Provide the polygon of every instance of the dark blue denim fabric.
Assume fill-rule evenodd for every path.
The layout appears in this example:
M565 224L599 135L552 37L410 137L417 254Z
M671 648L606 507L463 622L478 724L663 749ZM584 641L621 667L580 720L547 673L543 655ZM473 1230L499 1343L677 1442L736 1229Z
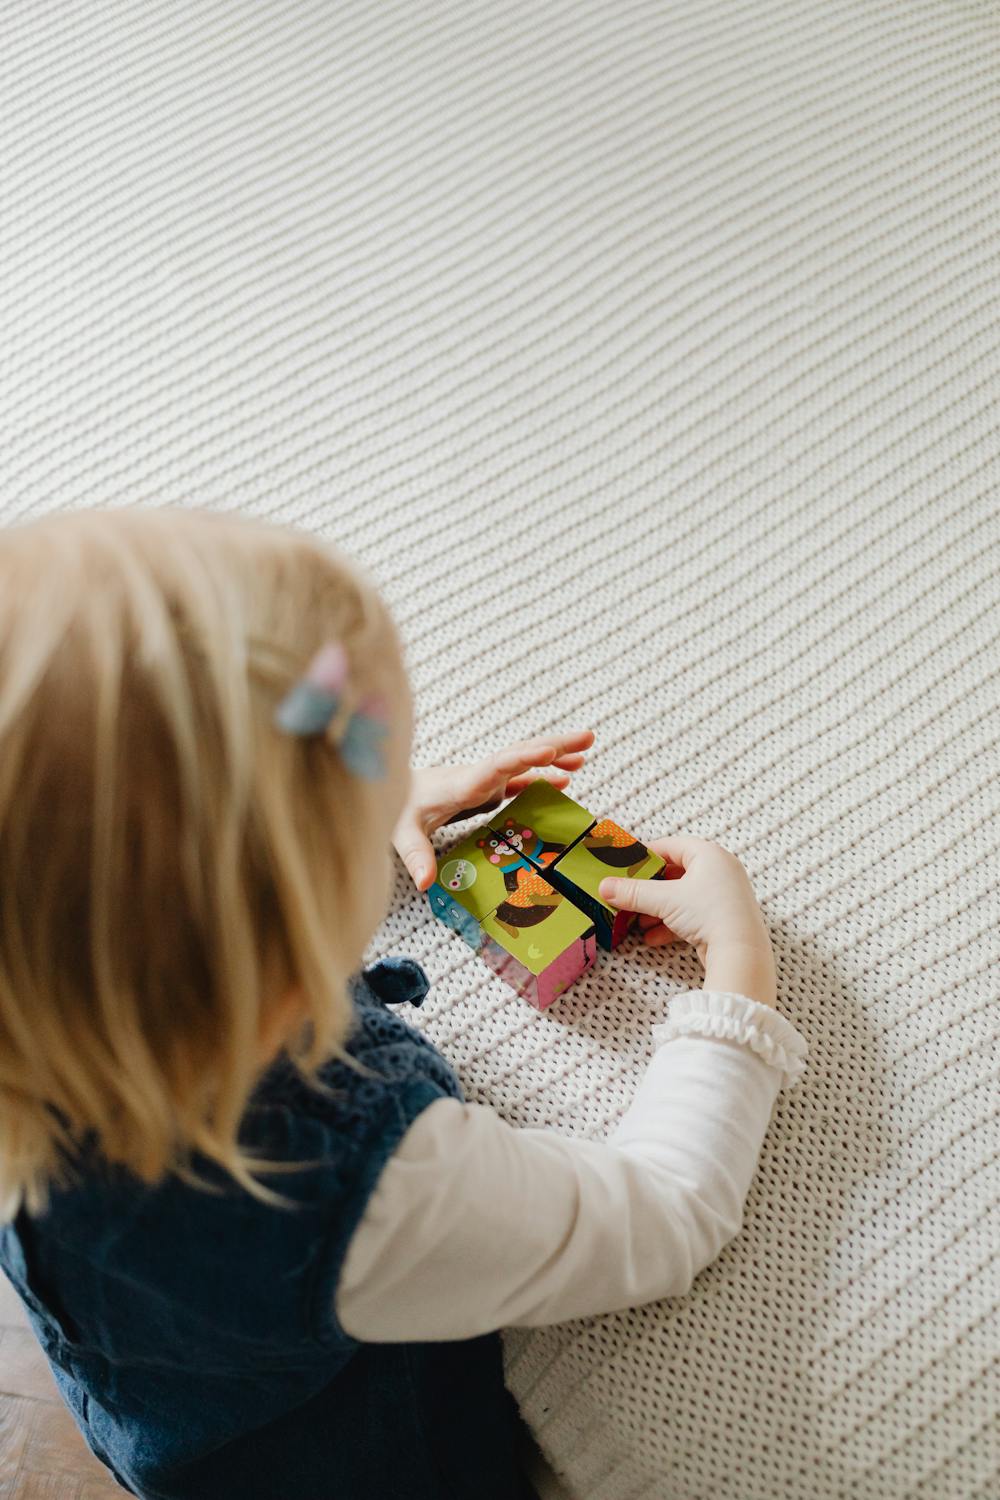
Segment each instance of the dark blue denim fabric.
M357 1023L346 1048L375 1073L364 1078L334 1060L320 1074L332 1097L315 1093L283 1058L268 1071L253 1097L240 1134L245 1146L272 1160L309 1164L263 1180L295 1203L288 1211L262 1204L205 1161L194 1164L215 1190L207 1193L172 1176L152 1188L84 1153L80 1182L54 1193L47 1213L0 1228L0 1262L20 1294L67 1403L93 1451L129 1491L148 1500L256 1500L520 1500L527 1492L513 1456L517 1411L504 1387L499 1335L439 1344L362 1344L347 1335L334 1316L334 1294L346 1249L384 1164L415 1117L434 1099L462 1096L458 1078L430 1043L385 1006L404 1001L419 1005L427 992L427 977L413 960L383 960L352 981Z

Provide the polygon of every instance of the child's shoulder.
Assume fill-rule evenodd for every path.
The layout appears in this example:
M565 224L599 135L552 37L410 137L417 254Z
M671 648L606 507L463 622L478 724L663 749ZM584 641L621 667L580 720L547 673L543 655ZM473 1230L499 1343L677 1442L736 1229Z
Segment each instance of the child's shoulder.
M332 1132L338 1141L363 1141L379 1131L381 1121L405 1117L407 1124L430 1099L445 1096L463 1098L460 1082L446 1059L418 1029L389 1007L403 1003L420 1006L430 987L422 967L408 957L382 960L353 977L354 1027L343 1045L351 1061L333 1057L319 1067L315 1085L305 1079L287 1057L279 1058L259 1085L244 1123L247 1144L259 1150L267 1143L260 1137L276 1127L287 1138L290 1128L315 1146L318 1132Z

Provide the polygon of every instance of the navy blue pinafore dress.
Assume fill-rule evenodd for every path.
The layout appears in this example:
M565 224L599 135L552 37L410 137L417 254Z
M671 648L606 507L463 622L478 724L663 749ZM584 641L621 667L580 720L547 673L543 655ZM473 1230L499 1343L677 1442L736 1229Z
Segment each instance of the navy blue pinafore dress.
M196 1163L218 1190L207 1193L172 1176L151 1188L118 1169L92 1161L78 1184L54 1193L46 1213L0 1227L0 1262L19 1293L66 1401L93 1451L128 1491L147 1500L522 1500L533 1494L516 1465L515 1438L520 1419L504 1384L499 1334L442 1343L366 1344L349 1337L336 1320L333 1297L347 1246L386 1161L417 1114L436 1098L462 1096L459 1081L440 1053L386 1004L423 1001L428 980L416 962L399 959L382 961L352 981L357 1027L345 1047L376 1075L361 1077L335 1060L323 1066L322 1081L336 1093L332 1100L308 1089L285 1058L268 1070L251 1101L241 1132L243 1144L270 1159L310 1164L264 1180L296 1204L290 1211L262 1204L213 1167Z

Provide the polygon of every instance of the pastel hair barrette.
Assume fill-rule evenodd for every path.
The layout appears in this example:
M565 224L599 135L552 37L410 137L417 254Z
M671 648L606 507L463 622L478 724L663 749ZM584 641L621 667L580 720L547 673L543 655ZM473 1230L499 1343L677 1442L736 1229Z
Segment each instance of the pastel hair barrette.
M334 719L342 710L349 669L347 653L341 642L328 642L316 653L303 675L293 686L278 706L274 716L276 725L287 734L303 738L325 735ZM382 744L388 732L386 707L381 697L369 696L362 701L333 739L342 760L351 773L365 780L382 779L386 773Z

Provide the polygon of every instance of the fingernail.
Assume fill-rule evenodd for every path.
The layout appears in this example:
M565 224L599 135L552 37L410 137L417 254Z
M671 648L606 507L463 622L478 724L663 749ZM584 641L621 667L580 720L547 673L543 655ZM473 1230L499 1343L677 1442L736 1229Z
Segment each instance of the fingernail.
M606 878L601 881L599 885L598 892L601 897L607 900L613 900L617 897L618 883L615 879Z

